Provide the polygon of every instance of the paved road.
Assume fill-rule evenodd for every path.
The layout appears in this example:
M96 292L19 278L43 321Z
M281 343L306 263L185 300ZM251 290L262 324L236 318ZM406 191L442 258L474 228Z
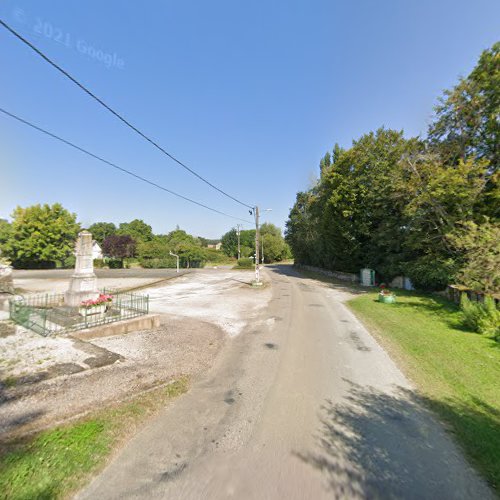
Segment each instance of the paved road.
M487 499L493 495L467 464L449 438L429 413L416 402L410 385L386 354L341 302L347 297L343 291L300 277L288 266L267 270L273 285L273 299L261 322L251 325L246 332L231 340L213 369L188 392L145 427L79 497L91 499L157 498L174 499L320 499L324 498Z

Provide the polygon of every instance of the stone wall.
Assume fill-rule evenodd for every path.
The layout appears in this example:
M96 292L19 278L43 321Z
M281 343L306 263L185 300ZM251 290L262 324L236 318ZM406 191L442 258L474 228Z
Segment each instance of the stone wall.
M337 279L341 281L345 281L353 283L359 283L359 274L341 272L337 271L332 271L312 266L307 265L295 264L295 267L299 269L304 269L309 271L318 273L328 277L332 277Z

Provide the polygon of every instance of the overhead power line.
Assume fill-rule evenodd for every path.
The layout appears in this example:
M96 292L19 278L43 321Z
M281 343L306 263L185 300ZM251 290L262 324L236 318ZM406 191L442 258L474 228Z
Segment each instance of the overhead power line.
M120 114L114 110L102 100L56 63L47 56L30 42L8 25L4 21L0 19L0 24L16 37L30 48L47 62L55 68L96 101L121 121L147 141L167 156L199 179L220 193L238 203L250 209L254 208L229 194L216 186L203 177L191 168L167 151L156 142L145 134L132 124Z
M81 147L59 136L36 125L0 107L0 112L36 130L61 142L77 150L114 168L135 178L184 200L224 216L251 224L251 222L218 210L168 189L155 182L141 176L131 171L117 165Z

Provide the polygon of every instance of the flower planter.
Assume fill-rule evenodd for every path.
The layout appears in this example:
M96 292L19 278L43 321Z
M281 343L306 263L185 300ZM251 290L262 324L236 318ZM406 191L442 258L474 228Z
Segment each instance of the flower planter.
M379 302L386 303L391 304L389 303L394 303L396 302L396 298L394 294L384 294L380 293L378 297Z
M79 309L79 313L80 315L85 317L86 316L94 315L103 314L106 312L107 307L105 304L101 304L103 305L99 305L90 307L80 307Z

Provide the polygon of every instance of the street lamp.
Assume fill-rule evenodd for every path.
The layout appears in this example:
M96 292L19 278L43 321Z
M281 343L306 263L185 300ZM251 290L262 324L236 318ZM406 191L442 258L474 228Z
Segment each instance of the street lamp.
M176 257L177 261L177 273L179 273L179 256L170 251L169 250L169 254L172 256Z

